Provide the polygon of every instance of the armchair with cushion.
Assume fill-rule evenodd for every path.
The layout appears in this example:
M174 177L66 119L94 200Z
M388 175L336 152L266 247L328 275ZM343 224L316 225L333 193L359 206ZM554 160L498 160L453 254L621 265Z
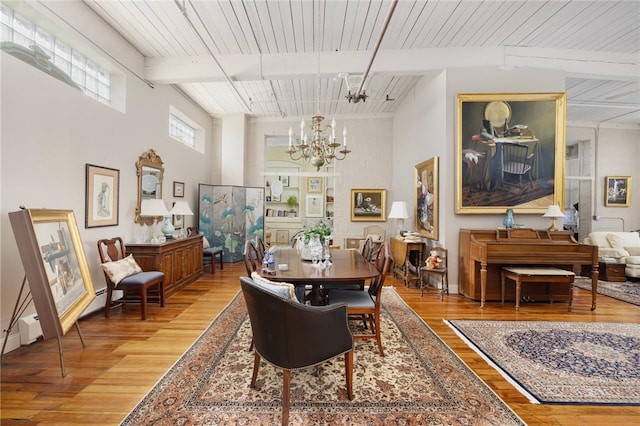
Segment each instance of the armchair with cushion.
M640 278L640 234L634 231L628 232L600 231L590 232L588 237L584 239L584 243L598 246L598 252L600 260L604 262L612 260L618 263L625 264L625 275L628 277Z
M282 425L288 424L290 399L291 371L312 366L344 354L346 387L348 398L353 399L352 383L353 379L353 338L347 324L347 314L346 305L328 306L308 306L279 295L256 283L252 279L241 277L240 281L251 324L255 349L251 388L255 388L260 363L263 358L270 364L283 370L282 413Z

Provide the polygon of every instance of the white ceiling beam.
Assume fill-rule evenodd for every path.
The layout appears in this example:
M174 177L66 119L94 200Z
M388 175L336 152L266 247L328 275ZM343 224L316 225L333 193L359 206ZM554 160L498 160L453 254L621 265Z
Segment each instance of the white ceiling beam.
M640 81L640 55L559 49L499 47L469 47L464 48L393 50L380 50L373 64L373 74L422 75L432 71L448 68L488 66L541 68L564 70L568 76ZM219 62L231 79L241 81L315 78L336 76L340 73L362 74L371 54L366 51L353 52L289 53L280 54L224 55L216 56ZM209 55L188 57L146 58L145 63L146 78L153 83L166 84L225 81L224 75Z

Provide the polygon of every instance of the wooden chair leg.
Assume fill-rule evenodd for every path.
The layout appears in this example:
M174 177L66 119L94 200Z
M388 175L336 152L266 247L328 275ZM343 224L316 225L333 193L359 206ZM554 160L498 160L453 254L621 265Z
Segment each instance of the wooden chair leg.
M349 400L353 400L353 390L352 386L353 380L353 349L345 354L345 368L346 380L347 392Z
M140 289L140 294L141 314L141 319L146 321L147 305L148 287L144 287Z
M381 339L380 320L380 316L379 312L375 314L375 328L376 338L379 350L381 356L385 356L384 355Z
M254 363L252 377L250 387L255 389L255 385L258 373L260 362L261 357L260 356L257 352L254 352ZM253 345L253 340L252 343Z
M164 307L164 288L163 281L159 282L161 283L158 283L159 288L160 306L163 307Z
M108 286L106 295L105 312L105 317L108 318L110 317L111 304L112 294L112 290L111 286Z
M220 269L223 270L223 252L222 250L219 254L219 261ZM212 260L213 262L213 259Z
M290 392L291 373L290 370L284 369L283 372L283 385L282 406L283 404L282 411L282 426L288 425L289 421Z

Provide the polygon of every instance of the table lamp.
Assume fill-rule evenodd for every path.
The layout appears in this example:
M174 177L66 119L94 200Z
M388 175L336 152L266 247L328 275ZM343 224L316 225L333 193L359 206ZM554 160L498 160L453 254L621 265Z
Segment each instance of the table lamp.
M172 216L181 215L185 216L194 214L186 201L176 201L170 212ZM171 216L166 216L165 215L164 222L162 227L162 231L168 238L172 238L173 232L176 230L171 222Z
M563 212L560 209L559 205L550 205L547 210L543 216L544 217L552 218L551 219L552 222L551 225L548 229L550 231L557 231L561 230L557 228L555 223L557 218L564 218L565 216Z
M162 199L144 199L141 203L140 216L163 217L169 215L169 212L166 207ZM161 242L156 232L157 228L156 224L158 223L154 219L153 224L153 235L150 242L156 244Z
M404 219L408 218L406 202L393 202L390 213L388 218L393 218L397 219L397 236L400 236L403 225Z

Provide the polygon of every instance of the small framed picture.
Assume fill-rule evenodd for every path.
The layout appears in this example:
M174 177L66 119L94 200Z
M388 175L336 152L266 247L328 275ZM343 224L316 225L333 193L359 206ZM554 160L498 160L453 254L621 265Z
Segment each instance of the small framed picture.
M186 185L182 182L173 181L173 196L176 197L180 197L180 198L184 197L184 185Z
M312 217L316 218L323 217L323 208L324 206L323 201L323 197L320 195L306 195L305 215L308 217Z
M86 164L86 183L85 206L85 228L101 227L106 226L118 226L119 210L119 170L90 164Z
M322 193L323 188L322 179L323 178L315 177L308 177L307 180L307 193Z
M172 221L173 225L176 230L182 229L184 226L184 215L180 214L173 214L172 217ZM176 203L174 201L173 205L175 206Z
M631 205L630 201L631 193L631 176L606 176L605 199L605 206L612 207L627 207Z
M289 187L289 176L281 176L280 179L284 187Z
M386 189L351 189L351 221L386 221L385 215L386 209Z

